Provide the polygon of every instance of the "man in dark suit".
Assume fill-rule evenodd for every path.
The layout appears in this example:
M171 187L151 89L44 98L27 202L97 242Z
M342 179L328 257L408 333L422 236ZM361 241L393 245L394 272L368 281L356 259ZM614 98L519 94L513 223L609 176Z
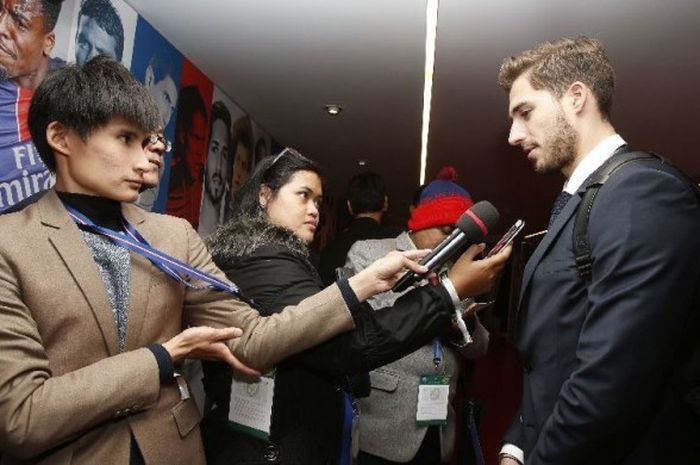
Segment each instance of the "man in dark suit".
M698 379L698 369L689 369L688 359L698 355L697 328L700 281L700 211L693 191L676 175L669 172L657 161L633 162L616 172L600 189L590 214L588 233L594 259L590 283L579 275L574 259L572 237L574 220L588 178L608 159L628 149L611 124L610 115L614 84L613 69L599 41L583 37L547 42L503 62L498 80L510 97L509 111L512 121L508 143L521 146L538 173L562 173L566 179L560 209L556 207L547 233L525 267L519 307L517 339L524 367L522 406L505 438L500 465L653 464L691 463L680 458L687 450L691 422L698 422L686 401L689 379Z

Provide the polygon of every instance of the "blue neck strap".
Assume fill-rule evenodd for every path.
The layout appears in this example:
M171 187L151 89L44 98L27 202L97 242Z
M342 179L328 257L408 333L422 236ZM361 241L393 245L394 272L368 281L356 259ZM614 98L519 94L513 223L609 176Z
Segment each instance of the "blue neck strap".
M116 244L125 248L146 258L155 266L172 278L186 286L197 289L211 288L226 292L246 300L241 294L240 289L234 284L220 279L179 260L152 247L146 240L127 220L122 217L124 232L120 232L100 226L72 207L64 204L70 216L81 229L105 236ZM206 283L206 286L195 285L191 281L200 281Z

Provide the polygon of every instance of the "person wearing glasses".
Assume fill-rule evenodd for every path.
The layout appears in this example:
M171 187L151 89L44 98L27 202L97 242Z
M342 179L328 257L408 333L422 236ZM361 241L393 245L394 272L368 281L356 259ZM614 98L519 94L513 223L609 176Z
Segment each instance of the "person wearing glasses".
M451 324L459 298L479 294L489 289L508 258L509 253L478 261L473 258L480 246L474 246L458 260L446 279L436 286L424 286L408 292L391 307L375 311L365 305L354 330L282 361L275 367L274 378L266 374L264 382L248 383L233 377L230 369L223 364L204 362L204 389L214 408L206 415L202 429L208 463L212 465L239 463L253 464L276 463L313 465L350 463L350 444L353 401L349 392L348 376L376 368L413 352L441 334L449 339L462 340L460 332L453 332ZM277 155L262 160L236 196L231 219L206 240L215 263L255 302L262 315L276 314L288 305L294 305L323 288L322 280L309 260L309 247L319 226L323 187L318 165L290 148ZM261 390L273 396L263 409ZM252 417L265 420L255 424L248 420ZM306 322L321 321L319 315ZM251 398L261 399L251 406Z
M162 118L163 133L167 130L177 106L178 96L178 89L173 78L173 69L174 65L168 54L162 54L156 53L151 56L145 69L144 84L156 105ZM161 166L159 170L159 181L151 187L144 189L137 200L137 204L148 211L154 211L159 194L160 179L163 177L167 160L161 160ZM166 152L170 153L170 147Z
M161 130L159 128L155 133L148 135L142 142L142 147L146 154L149 162L148 168L143 174L141 190L136 204L150 212L150 208L146 208L141 202L143 195L150 190L157 189L162 171L162 165L165 153L172 149L172 143L164 137ZM0 213L0 215L19 211L36 202L44 196L48 191L43 190L25 199Z
M184 359L209 357L225 361L237 370L253 376L271 366L285 358L353 328L360 317L360 302L391 287L405 270L426 271L411 260L422 254L391 254L362 273L336 283L276 315L264 317L246 303L236 287L217 269L196 231L183 219L146 212L133 204L153 164L150 151L167 145L158 133L161 118L146 89L117 60L101 55L82 65L72 65L50 73L36 90L29 111L29 128L40 156L56 177L55 186L38 201L19 212L0 217L0 371L0 446L5 464L205 464L198 424L201 417L187 384L178 371Z
M469 336L451 342L432 341L404 357L370 372L371 395L358 400L361 413L359 421L359 465L432 464L449 463L456 440L456 413L452 405L463 358L472 359L486 354L489 338L488 331L470 311L466 320ZM448 237L460 217L473 203L468 191L456 183L456 171L451 167L444 167L436 178L422 189L408 222L408 230L393 238L363 240L354 243L348 252L345 267L352 272L362 270L377 258L393 250L411 250L435 247ZM439 373L449 377L449 391L447 408L444 417L429 425L417 421L419 390L421 375L435 371L434 356L435 344L442 344L442 359L438 367ZM374 297L367 302L375 309L391 305L403 294L389 291Z

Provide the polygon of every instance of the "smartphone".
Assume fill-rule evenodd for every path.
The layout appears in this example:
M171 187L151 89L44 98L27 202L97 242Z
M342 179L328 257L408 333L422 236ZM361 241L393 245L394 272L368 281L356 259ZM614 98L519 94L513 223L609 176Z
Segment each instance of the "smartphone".
M518 233L523 229L525 224L524 221L519 219L513 225L501 238L489 252L488 251L487 258L499 252L510 244Z

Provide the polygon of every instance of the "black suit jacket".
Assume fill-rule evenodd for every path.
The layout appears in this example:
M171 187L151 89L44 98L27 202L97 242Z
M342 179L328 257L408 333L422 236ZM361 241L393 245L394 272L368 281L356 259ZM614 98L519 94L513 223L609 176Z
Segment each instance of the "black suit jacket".
M688 357L698 353L698 335L688 335L700 309L698 294L700 270L700 211L693 193L676 177L659 169L656 161L639 161L624 167L602 187L592 209L588 231L595 262L589 287L578 275L573 256L572 231L581 193L572 197L533 254L524 271L519 310L518 344L523 358L524 376L522 406L504 440L524 449L527 465L624 464L682 464L678 456L688 442L689 422L694 421L682 399L685 389L680 372Z

